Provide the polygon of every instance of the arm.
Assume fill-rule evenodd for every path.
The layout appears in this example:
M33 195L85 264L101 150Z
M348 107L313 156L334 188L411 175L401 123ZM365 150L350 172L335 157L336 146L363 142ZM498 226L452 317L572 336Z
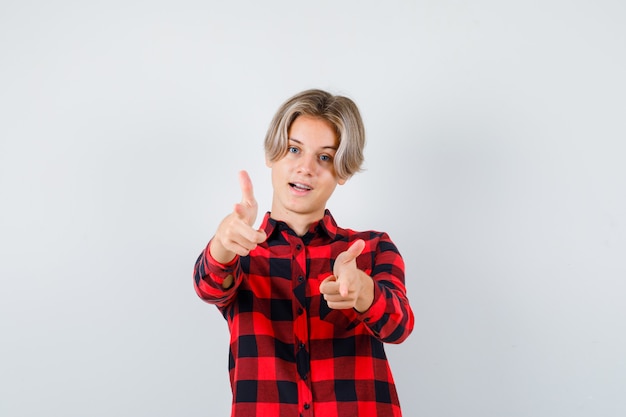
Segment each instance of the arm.
M414 324L414 316L406 295L406 290L404 282L404 263L396 247L386 234L383 234L374 249L371 276L357 268L355 260L366 245L357 241L351 245L349 249L337 257L332 275L322 282L320 289L330 308L339 309L353 308L357 311L359 319L366 324L374 336L387 343L399 343L405 340L412 331Z
M220 224L214 236L196 262L194 269L194 281L197 294L205 301L218 304L227 303L234 295L241 280L241 272L239 266L239 256L245 256L266 238L264 231L252 229L257 215L258 206L254 196L251 180L245 171L241 171L239 177L242 194L242 202L235 205L233 212L226 217Z

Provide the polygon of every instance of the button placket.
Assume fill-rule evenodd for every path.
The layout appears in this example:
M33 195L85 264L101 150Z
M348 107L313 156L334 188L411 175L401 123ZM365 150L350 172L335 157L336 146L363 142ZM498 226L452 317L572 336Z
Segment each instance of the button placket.
M307 267L306 254L306 247L302 241L298 238L291 236L292 260L292 267L294 306L294 328L296 359L299 377L298 388L298 401L300 405L300 411L307 416L312 412L310 404L312 398L309 374L310 370L310 359L308 349L308 320L306 310L306 296L307 292L306 285Z

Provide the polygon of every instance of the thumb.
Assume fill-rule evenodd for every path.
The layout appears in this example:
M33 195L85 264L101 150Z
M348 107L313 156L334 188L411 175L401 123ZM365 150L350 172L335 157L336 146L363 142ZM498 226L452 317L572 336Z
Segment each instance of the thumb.
M345 265L355 261L356 257L358 257L362 252L365 246L365 242L361 239L358 239L344 252L340 254L341 259L337 259L340 263L335 263L335 275L339 277L337 280L339 284L339 292L342 297L348 296L350 283L350 279L345 279L343 273L341 272L343 265Z
M332 275L330 275L324 279L321 283L319 287L320 293L322 294L326 294L331 292L329 287L331 283L337 281L337 280L336 276Z
M265 242L266 239L267 241L267 236L266 232L262 229L258 229L257 232L257 238L256 243L259 244Z
M358 239L349 247L347 251L344 252L344 256L342 260L345 263L351 262L359 256L362 252L365 247L365 243L363 239Z

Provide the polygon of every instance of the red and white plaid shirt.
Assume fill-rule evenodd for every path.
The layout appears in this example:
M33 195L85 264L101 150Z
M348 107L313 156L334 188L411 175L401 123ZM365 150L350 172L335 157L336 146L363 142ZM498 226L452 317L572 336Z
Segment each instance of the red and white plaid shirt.
M401 343L413 330L414 317L406 295L404 279L404 263L395 245L385 233L371 231L361 232L339 228L327 209L324 218L303 236L298 236L285 223L271 219L267 212L261 225L269 238L244 257L237 257L227 265L218 263L211 257L207 246L196 262L194 270L195 290L202 299L217 306L227 320L231 335L229 364L230 380L233 394L232 417L256 417L299 416L348 417L357 416L398 417L401 413L397 392L382 343ZM332 273L334 260L357 239L364 239L366 246L356 261L358 267L374 279L374 302L366 312L360 313L353 309L331 310L319 292L320 283ZM227 289L221 287L228 274L234 276L234 285Z

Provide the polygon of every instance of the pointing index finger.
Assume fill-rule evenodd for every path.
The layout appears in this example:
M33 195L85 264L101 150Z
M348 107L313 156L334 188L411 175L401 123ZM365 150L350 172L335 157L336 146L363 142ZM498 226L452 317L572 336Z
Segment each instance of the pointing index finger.
M243 170L239 172L239 180L240 186L242 193L242 202L250 206L256 204L256 200L254 196L252 182L247 171Z

